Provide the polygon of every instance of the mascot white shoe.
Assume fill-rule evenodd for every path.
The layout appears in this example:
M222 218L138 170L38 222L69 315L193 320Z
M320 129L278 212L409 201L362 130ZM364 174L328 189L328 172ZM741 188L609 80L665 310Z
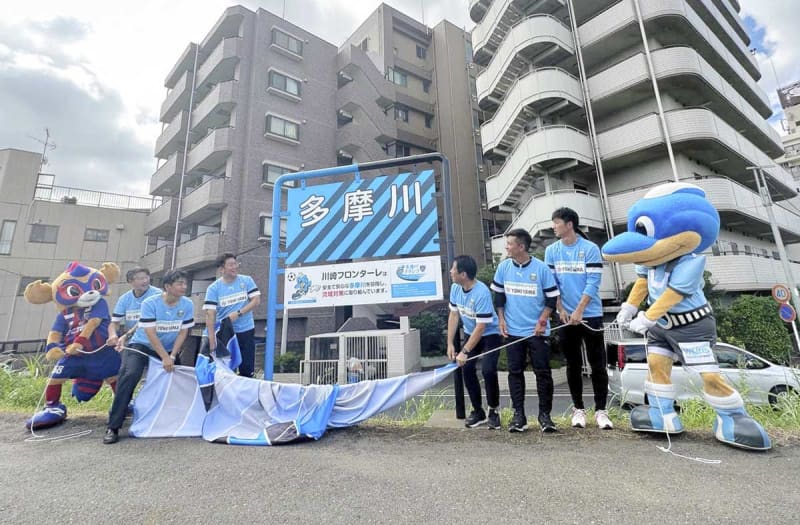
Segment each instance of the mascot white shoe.
M642 432L677 433L683 432L683 425L674 409L675 389L671 382L672 362L678 360L702 375L704 399L718 412L713 427L714 435L719 441L737 447L755 450L771 449L771 442L763 427L746 412L742 398L722 377L712 349L716 342L716 324L712 310L703 293L704 282L705 256L699 254L712 245L718 236L720 224L719 214L705 197L705 192L697 186L686 183L668 183L653 188L628 211L628 231L607 242L602 249L603 257L609 261L636 264L637 278L627 300L622 306L616 320L632 331L647 335L649 379L644 385L649 405L636 407L631 413L632 430ZM646 311L638 311L638 306L647 296L649 306Z

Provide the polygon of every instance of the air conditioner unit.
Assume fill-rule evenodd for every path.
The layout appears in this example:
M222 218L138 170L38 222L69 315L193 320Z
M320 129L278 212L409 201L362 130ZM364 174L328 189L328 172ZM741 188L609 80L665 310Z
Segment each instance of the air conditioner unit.
M117 224L115 227L115 229L120 231L125 230L125 225L123 224Z

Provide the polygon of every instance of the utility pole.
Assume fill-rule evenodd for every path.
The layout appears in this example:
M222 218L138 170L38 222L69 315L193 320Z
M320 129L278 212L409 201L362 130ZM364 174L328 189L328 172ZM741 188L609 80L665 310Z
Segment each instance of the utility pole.
M776 243L783 268L791 293L791 297L793 305L797 311L797 301L798 293L795 281L782 238L781 234L776 221L772 207L773 202L762 170L762 166L753 166L745 168L754 173L757 188L762 199L763 204L766 208L775 243ZM800 337L794 320L792 326L797 346L800 348Z

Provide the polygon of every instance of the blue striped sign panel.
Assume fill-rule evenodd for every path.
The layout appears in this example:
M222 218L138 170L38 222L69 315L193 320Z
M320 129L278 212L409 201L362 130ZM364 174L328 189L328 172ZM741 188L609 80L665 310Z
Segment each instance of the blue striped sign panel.
M410 173L288 189L287 206L287 264L328 262L337 260L433 253L439 253L439 234L433 170L427 170L419 173Z

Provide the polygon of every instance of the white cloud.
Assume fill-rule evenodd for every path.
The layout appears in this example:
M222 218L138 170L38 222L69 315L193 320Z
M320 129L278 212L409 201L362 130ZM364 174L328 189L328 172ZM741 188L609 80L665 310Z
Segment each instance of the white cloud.
M174 0L170 2L139 2L134 5L124 2L40 0L16 3L14 10L4 13L0 28L0 107L12 109L5 122L14 122L16 127L0 129L0 148L13 147L38 151L41 146L28 135L41 135L44 127L49 127L59 147L51 153L49 170L57 173L56 184L108 190L146 193L155 164L153 147L162 127L157 118L165 95L164 78L189 42L200 42L231 2L221 0ZM381 3L377 0L244 0L243 5L252 10L262 8L281 15L284 6L289 21L338 45ZM456 26L469 26L467 0L392 0L386 3L419 20L425 5L425 23L433 26L446 15Z
M767 94L777 115L770 122L781 134L785 134L779 121L782 114L776 91L778 87L800 80L800 63L797 59L797 52L800 47L800 33L797 29L797 24L800 19L800 2L793 0L741 0L742 16L749 16L756 22L758 30L764 30L763 45L766 53L757 53L762 76L760 84Z

